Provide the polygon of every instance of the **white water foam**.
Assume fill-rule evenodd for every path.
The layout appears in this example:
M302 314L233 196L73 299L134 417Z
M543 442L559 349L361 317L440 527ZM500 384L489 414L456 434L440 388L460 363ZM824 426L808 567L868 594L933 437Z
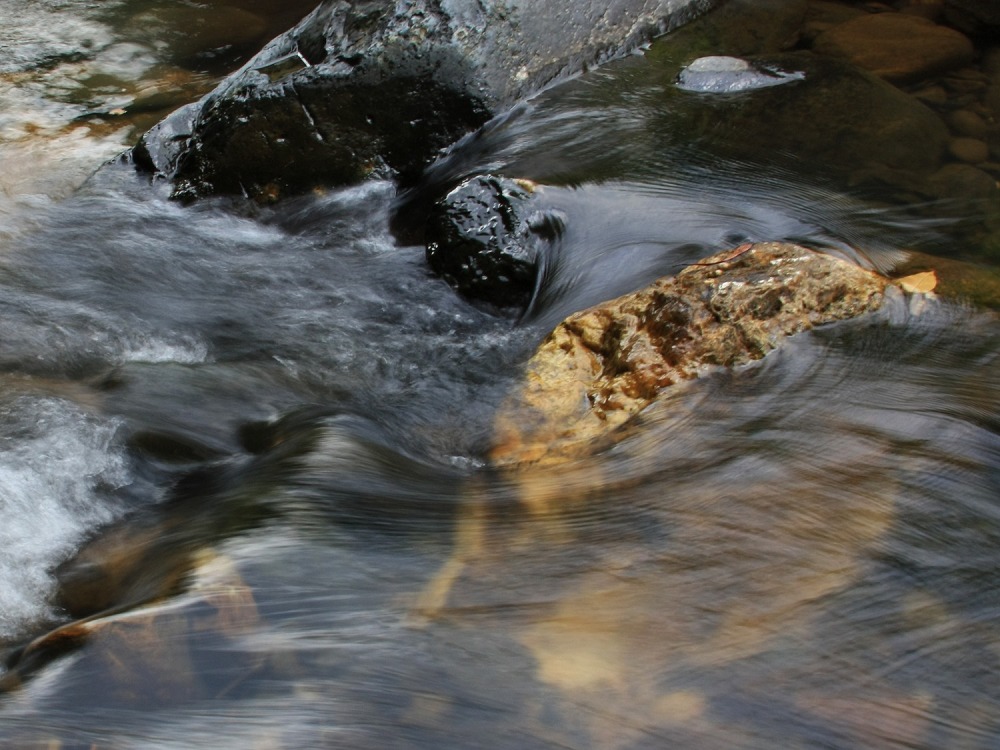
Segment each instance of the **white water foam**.
M54 398L22 397L0 406L0 639L16 637L27 627L50 614L48 599L54 587L52 569L70 555L87 531L114 519L120 511L109 491L129 482L122 448L116 443L117 423L85 412L70 402Z
M193 338L174 341L159 340L149 337L139 337L138 340L130 342L123 353L121 359L125 362L152 363L162 363L171 362L183 364L198 364L206 362L208 358L208 347L205 342Z
M111 29L95 18L94 3L84 0L33 0L30 4L13 0L0 0L0 18L4 31L0 44L0 73L14 73L49 63L54 60L84 56L111 44ZM105 8L116 3L105 3Z

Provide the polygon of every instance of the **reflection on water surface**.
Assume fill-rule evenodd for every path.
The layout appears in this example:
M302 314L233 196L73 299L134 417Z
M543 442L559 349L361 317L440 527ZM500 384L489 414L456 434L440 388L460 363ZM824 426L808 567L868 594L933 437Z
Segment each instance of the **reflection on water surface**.
M905 185L853 191L844 176L783 160L779 168L720 154L715 145L734 136L721 125L702 140L683 141L663 124L702 116L669 87L669 42L553 92L456 149L428 178L446 183L485 167L545 181L544 197L568 219L529 315L517 325L471 307L426 272L422 248L394 241L388 216L400 203L390 184L376 183L251 211L215 200L183 208L155 197L127 171L110 170L58 203L13 196L0 266L4 325L0 409L0 638L20 666L1 675L0 747L105 747L878 748L990 748L1000 742L1000 637L995 580L1000 562L1000 330L994 313L959 298L896 298L878 314L795 337L758 364L689 382L658 400L610 448L545 469L487 467L493 420L537 342L567 313L629 290L722 247L756 239L794 239L870 264L892 266L903 249L983 260L963 222L905 201ZM120 3L115 14L159 13L162 6ZM987 281L997 270L961 261L965 272ZM966 202L964 219L985 224L978 203ZM80 9L80 23L107 22Z

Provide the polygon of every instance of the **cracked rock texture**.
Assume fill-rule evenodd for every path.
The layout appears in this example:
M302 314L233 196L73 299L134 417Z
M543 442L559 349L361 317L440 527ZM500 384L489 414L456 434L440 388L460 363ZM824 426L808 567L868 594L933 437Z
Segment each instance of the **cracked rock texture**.
M299 25L272 41L253 59L202 100L179 110L148 132L130 154L137 167L170 181L175 198L191 199L214 194L242 194L263 202L318 187L352 184L371 176L393 177L409 183L439 151L545 85L627 51L675 27L712 6L718 0L582 0L570 4L553 0L325 0Z
M529 362L522 389L510 400L497 422L497 442L490 458L495 465L556 461L597 447L669 386L694 378L714 368L740 366L764 357L787 337L819 325L852 318L881 307L887 280L846 261L795 245L780 243L758 243L719 253L643 289L570 316L556 327Z

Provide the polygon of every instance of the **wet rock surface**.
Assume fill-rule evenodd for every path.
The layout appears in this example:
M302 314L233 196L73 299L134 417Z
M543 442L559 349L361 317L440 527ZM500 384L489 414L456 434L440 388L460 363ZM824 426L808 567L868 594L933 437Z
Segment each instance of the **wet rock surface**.
M568 317L551 333L528 364L524 386L498 420L497 443L490 456L495 465L559 461L588 445L592 448L654 400L665 389L719 367L737 367L762 358L786 337L826 323L852 318L881 307L887 280L845 261L795 245L760 242L720 253L639 291Z
M212 194L242 194L264 202L319 186L352 184L375 174L409 180L440 150L547 83L635 47L711 6L711 0L633 0L610 7L594 2L559 5L543 3L512 7L461 0L399 4L378 0L357 4L328 0L298 26L269 44L260 54L199 103L178 112L146 134L131 156L138 167L171 181L175 198L190 199Z
M900 83L909 83L960 68L971 63L974 57L974 49L970 40L959 32L914 15L899 13L885 13L858 16L823 32L814 42L813 49L819 53L848 59L854 64L890 81Z
M462 295L471 300L485 302L499 308L522 310L529 302L537 281L540 254L544 252L545 244L561 232L560 216L539 207L533 196L535 188L531 183L490 175L468 179L434 205L427 223L427 259L430 267Z

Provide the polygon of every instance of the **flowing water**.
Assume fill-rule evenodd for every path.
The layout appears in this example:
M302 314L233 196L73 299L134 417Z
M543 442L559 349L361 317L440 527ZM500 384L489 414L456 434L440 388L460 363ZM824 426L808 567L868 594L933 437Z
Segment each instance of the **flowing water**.
M715 146L741 137L720 123L702 140L671 135L665 112L686 106L659 68L667 44L548 92L459 146L429 172L428 185L487 169L544 181L543 198L566 219L529 312L517 323L470 306L426 270L422 248L389 231L393 213L411 201L383 181L252 209L221 199L179 207L123 167L107 167L73 193L86 162L96 168L132 131L76 131L83 107L127 110L135 98L67 103L54 78L109 54L129 56L133 85L154 65L169 63L206 86L229 59L221 42L167 59L174 27L147 24L140 39L124 21L170 4L41 2L29 12L0 0L0 10L24 43L2 48L2 80L3 121L0 232L0 644L14 648L67 618L56 600L56 570L103 528L143 560L110 621L77 646L40 663L0 697L0 747L212 748L994 748L1000 738L1000 326L994 312L958 299L896 298L875 315L800 335L756 365L704 377L655 402L623 440L605 451L543 471L499 472L485 465L492 423L534 347L562 316L647 283L713 251L748 240L792 239L880 267L892 266L902 248L976 257L953 218L851 190L802 162L725 158ZM485 514L484 532L453 574L446 597L428 597L466 529L472 506ZM140 607L174 570L195 571L151 609ZM258 1L246 11L289 23ZM982 219L971 202L961 219Z

